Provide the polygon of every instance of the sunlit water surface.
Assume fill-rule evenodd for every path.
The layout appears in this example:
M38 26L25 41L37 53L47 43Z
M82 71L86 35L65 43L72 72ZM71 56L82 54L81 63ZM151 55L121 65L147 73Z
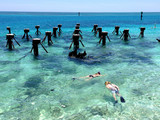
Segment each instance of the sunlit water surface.
M158 120L160 117L160 65L160 45L156 40L156 38L160 37L160 13L144 13L143 21L140 20L140 13L82 13L80 17L75 13L11 13L1 12L0 15L0 94L0 120L109 120L115 120L116 118L120 120ZM52 38L54 45L49 47L46 40L43 45L45 46L49 53L46 53L40 45L39 48L39 57L34 57L33 53L29 53L32 47L32 41L27 41L22 38L24 28L30 28L29 34L35 37L39 37L43 39L46 31L52 31L52 28L62 23L62 36L57 38ZM72 34L76 23L81 23L80 29L84 38L83 41L85 47L80 46L80 51L86 51L89 58L85 60L74 59L68 57L68 53L72 50L68 49L71 43ZM120 92L126 100L126 103L121 103L119 99L119 103L114 106L114 100L110 91L105 88L104 82L108 80L119 86ZM97 24L101 27L103 27L103 31L108 31L111 42L107 42L106 47L98 44L99 38L94 36L94 35L91 31L94 24ZM6 43L5 36L8 32L6 29L7 25L11 27L11 31L16 34L16 39L22 46L18 46L14 41L15 49L11 52L5 47ZM120 39L120 36L112 35L115 25L120 25L120 32L127 28L130 30L131 39L126 42ZM95 73L99 71L105 76L92 79L88 81L81 79L71 79L73 78L85 76ZM40 25L40 30L43 34L39 36L35 36L35 25ZM138 36L140 32L140 27L145 27L145 37L141 39ZM54 88L54 92L50 90Z

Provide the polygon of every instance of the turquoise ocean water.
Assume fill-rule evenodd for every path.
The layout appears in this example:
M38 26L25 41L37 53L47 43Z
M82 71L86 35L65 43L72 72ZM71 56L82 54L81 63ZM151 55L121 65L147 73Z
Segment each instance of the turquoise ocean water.
M77 13L32 13L0 12L0 120L158 120L160 117L160 65L160 43L156 42L156 38L160 37L160 13L145 13L142 22L140 19L140 13L81 13L81 16L77 16ZM34 57L33 53L29 53L33 42L20 39L22 38L24 28L30 28L29 34L35 37L35 25L40 25L40 30L43 34L37 37L43 38L46 31L52 31L52 28L57 26L58 24L62 24L62 36L57 38L52 38L54 45L52 46L48 46L47 41L43 44L49 52L48 55L39 45L40 54L38 57ZM84 37L83 42L85 47L80 46L80 51L86 51L90 59L82 60L68 58L69 48L73 31L76 23L81 23L80 28ZM114 101L110 92L105 87L104 82L108 80L119 86L120 92L126 100L126 103L121 103L119 99L119 103L115 106L113 105ZM98 45L99 38L94 36L91 32L94 24L98 24L99 27L103 27L103 31L108 31L111 42L107 42L106 46ZM11 31L16 34L16 39L21 45L20 47L14 42L16 50L10 51L5 47L6 43L5 36L8 32L6 29L7 25L11 27ZM112 35L115 25L120 25L120 32L128 28L130 31L131 38L126 42L118 38L121 36ZM87 81L83 79L71 79L74 77L80 77L95 73L99 71L107 76L99 77ZM138 36L140 32L140 27L145 27L145 37L140 39ZM54 92L50 90L54 88Z

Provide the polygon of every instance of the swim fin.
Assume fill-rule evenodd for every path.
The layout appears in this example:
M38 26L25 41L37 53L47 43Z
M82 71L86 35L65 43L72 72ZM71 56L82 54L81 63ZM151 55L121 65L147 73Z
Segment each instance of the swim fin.
M120 99L122 103L125 103L125 99L121 96Z

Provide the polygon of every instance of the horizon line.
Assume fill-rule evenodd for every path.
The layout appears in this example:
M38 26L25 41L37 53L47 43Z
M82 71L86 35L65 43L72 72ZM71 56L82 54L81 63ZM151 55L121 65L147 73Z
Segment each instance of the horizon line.
M46 13L44 12L53 13L141 13L139 12L148 13L158 13L158 11L151 12L149 11L142 11L136 12L138 11L135 12L131 11L133 12L130 11L126 12L122 11L124 12L120 11L116 12L83 12L77 11L78 12L73 11L75 12L67 11L69 12L64 11L66 12L58 11L0 11L1 12L31 12L44 13L42 12ZM160 11L159 10L159 12L160 12Z

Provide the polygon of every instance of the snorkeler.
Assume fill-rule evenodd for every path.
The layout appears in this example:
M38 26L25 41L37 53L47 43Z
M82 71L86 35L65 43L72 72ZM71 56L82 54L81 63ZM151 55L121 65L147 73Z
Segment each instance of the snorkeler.
M99 72L96 73L92 75L90 75L83 77L79 77L82 78L89 78L87 79L85 80L89 80L93 78L101 76L105 76L106 75L101 75L101 73Z
M119 102L118 101L116 98L116 95L120 97L121 102L124 103L125 101L125 100L119 93L119 87L114 84L110 84L112 83L107 81L105 82L106 88L109 88L107 89L111 90L113 97L115 101L115 104Z

